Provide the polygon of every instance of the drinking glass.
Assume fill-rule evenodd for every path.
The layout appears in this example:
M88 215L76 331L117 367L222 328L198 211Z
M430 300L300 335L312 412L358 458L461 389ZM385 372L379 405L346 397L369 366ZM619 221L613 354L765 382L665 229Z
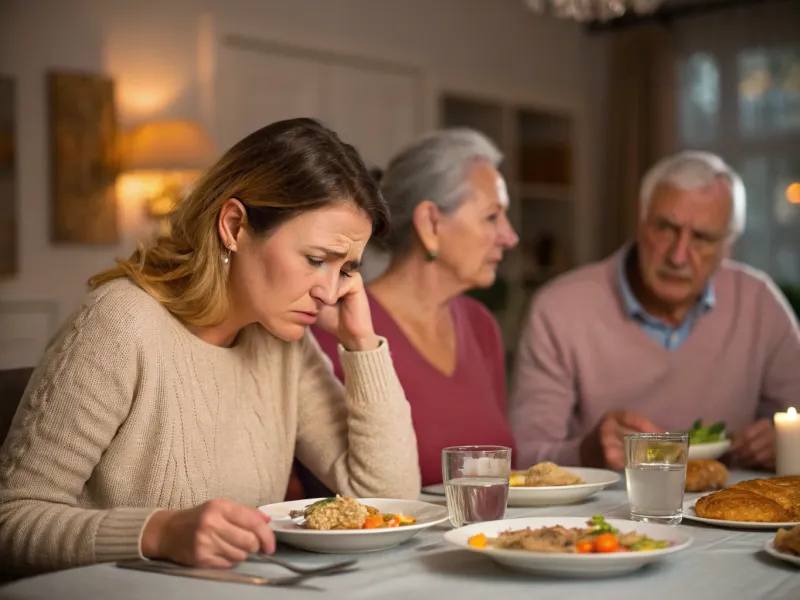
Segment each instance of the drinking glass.
M495 520L504 518L507 505L511 467L511 448L498 446L456 446L442 449L442 466L449 519L454 527L460 527L471 523Z
M630 513L630 519L638 521L675 525L681 522L689 442L687 433L643 433L624 436L624 443L627 489Z

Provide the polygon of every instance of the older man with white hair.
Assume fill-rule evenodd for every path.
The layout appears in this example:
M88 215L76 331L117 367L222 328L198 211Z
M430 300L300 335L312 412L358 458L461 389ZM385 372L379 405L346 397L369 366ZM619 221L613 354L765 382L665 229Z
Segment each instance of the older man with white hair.
M728 259L732 245L745 226L746 198L741 178L720 158L708 153L688 151L666 158L651 168L642 181L640 196L640 220L635 239L604 261L574 270L551 283L534 296L519 345L510 409L519 465L549 460L564 465L606 466L617 469L624 467L622 436L628 433L688 429L697 418L707 422L723 421L734 438L728 461L743 467L770 468L774 466L774 432L770 416L800 399L800 339L796 317L768 275Z

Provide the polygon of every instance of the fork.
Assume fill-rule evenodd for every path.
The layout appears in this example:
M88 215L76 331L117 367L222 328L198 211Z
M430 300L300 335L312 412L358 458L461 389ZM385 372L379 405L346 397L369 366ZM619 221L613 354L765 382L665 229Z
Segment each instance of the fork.
M264 586L283 586L288 587L298 585L309 579L322 575L331 575L346 571L342 570L299 574L282 577L266 577L247 574L239 572L226 570L185 567L153 561L125 561L116 563L117 567L129 569L190 578Z
M356 564L357 560L349 560L318 567L303 567L292 564L265 553L249 554L248 561L271 563L277 565L297 574L306 575L331 573L341 571Z

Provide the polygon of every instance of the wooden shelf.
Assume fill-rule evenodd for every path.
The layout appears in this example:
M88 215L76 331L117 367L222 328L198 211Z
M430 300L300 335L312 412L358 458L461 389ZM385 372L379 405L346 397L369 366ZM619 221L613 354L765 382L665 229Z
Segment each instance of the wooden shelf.
M520 199L524 201L533 201L542 200L547 201L568 202L572 201L572 190L571 186L563 184L544 184L520 182L516 187Z
M440 105L440 121L443 127L467 126L482 132L494 141L505 157L500 171L506 179L512 201L508 210L508 218L520 237L520 245L506 253L498 274L507 284L507 297L502 307L495 307L495 314L501 327L506 347L512 357L517 343L522 320L535 290L568 268L574 255L575 193L573 159L575 155L573 121L570 113L522 106L515 102L497 98L492 99L444 92ZM537 244L548 237L554 240L553 251L558 259L554 264L531 269L529 263L537 252Z

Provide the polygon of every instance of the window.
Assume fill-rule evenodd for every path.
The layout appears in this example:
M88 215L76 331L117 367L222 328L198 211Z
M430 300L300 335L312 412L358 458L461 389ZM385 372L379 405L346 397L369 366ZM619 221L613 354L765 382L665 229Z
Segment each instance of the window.
M679 76L681 95L679 102L679 125L682 139L689 145L696 145L712 143L718 137L720 105L719 70L715 59L708 53L697 53L690 56L679 69Z
M800 130L800 46L768 49L763 48L749 49L741 52L738 57L738 94L739 130L743 136L754 137L791 132Z
M800 284L800 205L789 202L786 189L794 182L800 182L800 44L762 45L741 48L729 40L717 49L702 48L686 54L678 63L677 127L681 146L715 152L727 160L742 176L747 192L748 205L746 231L735 246L734 257L765 271L780 284Z

